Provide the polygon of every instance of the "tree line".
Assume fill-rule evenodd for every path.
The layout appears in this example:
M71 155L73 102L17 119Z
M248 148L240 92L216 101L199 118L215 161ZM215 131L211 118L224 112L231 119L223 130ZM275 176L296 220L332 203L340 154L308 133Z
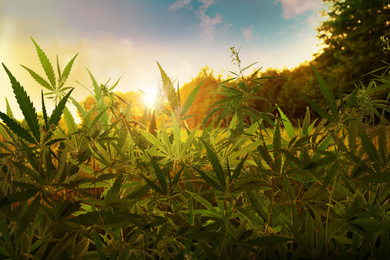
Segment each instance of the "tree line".
M260 111L266 111L277 104L292 120L296 125L304 116L308 105L301 95L305 96L320 104L325 105L312 67L313 65L329 84L334 95L340 98L349 93L357 86L366 87L376 75L385 75L387 71L382 70L390 61L390 54L388 49L390 41L390 0L322 0L329 6L328 11L323 15L328 15L328 19L317 26L318 38L322 40L325 46L322 50L315 54L313 60L301 64L293 69L281 69L269 68L262 72L257 72L256 78L261 78L262 86L255 94L269 101L257 100L253 101L253 107ZM221 99L219 84L225 80L221 75L215 76L213 70L206 66L200 70L198 75L180 88L180 99L185 101L193 89L203 81L192 107L188 110L188 114L195 115L186 120L190 127L195 127L201 124L211 105ZM388 93L383 92L376 98L386 99ZM248 75L247 81L251 80ZM311 111L315 117L315 112Z

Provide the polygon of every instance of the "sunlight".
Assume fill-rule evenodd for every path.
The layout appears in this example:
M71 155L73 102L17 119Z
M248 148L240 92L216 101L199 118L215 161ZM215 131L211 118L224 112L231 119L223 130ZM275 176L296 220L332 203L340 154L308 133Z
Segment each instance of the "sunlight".
M151 109L155 107L157 98L156 97L156 93L148 92L144 92L144 96L143 101L144 105Z

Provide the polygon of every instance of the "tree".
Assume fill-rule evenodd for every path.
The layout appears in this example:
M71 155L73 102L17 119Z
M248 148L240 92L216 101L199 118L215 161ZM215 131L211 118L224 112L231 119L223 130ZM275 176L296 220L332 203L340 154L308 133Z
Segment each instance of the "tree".
M326 46L321 54L317 55L315 62L316 67L321 73L335 88L335 93L339 90L343 93L351 91L354 87L354 83L362 82L367 83L372 77L366 74L384 65L381 60L389 62L390 56L383 53L383 48L381 40L382 36L388 37L390 34L390 0L322 0L329 4L328 20L324 21L317 29L320 37Z

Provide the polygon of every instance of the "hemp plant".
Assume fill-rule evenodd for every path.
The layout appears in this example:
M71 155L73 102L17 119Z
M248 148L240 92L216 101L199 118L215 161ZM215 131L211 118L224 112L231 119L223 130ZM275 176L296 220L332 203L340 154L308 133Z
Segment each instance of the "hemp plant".
M78 55L77 53L68 63L63 71L61 71L57 55L57 65L58 77L56 77L53 67L44 51L40 47L34 40L35 39L31 38L36 48L37 53L41 64L46 74L47 80L31 69L23 65L20 65L25 69L26 69L33 78L38 83L49 91L49 92L44 95L49 95L49 99L54 99L56 106L61 98L62 99L71 88L72 87L66 87L65 84L69 76L71 69L76 58Z

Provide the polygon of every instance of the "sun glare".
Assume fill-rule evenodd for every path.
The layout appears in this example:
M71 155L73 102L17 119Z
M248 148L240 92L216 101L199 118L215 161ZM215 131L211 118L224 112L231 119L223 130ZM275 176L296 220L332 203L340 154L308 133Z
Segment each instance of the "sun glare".
M145 92L144 95L143 101L144 105L148 107L149 108L154 108L156 104L155 105L156 101L156 95L155 93Z

